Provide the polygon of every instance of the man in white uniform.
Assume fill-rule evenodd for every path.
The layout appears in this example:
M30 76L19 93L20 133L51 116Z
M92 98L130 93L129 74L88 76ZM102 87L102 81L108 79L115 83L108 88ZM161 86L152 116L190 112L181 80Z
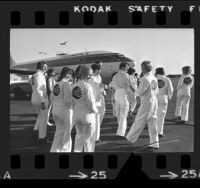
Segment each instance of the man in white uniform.
M37 71L34 75L32 79L32 89L33 89L31 101L34 108L38 115L38 117L36 123L34 127L34 131L40 130L39 131L39 135L40 142L44 142L46 141L47 123L48 105L48 99L46 85L46 81L44 73L47 71L47 65L45 62L41 61L42 62L38 62L37 67Z
M175 116L178 117L179 120L181 120L181 123L185 123L187 120L188 122L189 106L191 95L191 89L193 86L194 80L191 74L191 68L190 66L186 66L182 68L182 70L183 74L181 76L178 83L177 90L176 108L175 112Z
M158 105L156 95L158 92L158 85L157 80L153 75L151 71L152 71L152 66L150 61L143 61L141 65L143 76L140 80L140 84L138 90L137 89L137 94L140 98L141 99L141 103L139 108L134 122L126 137L129 142L135 143L138 138L142 132L146 124L148 125L150 140L150 149L159 148L159 144L157 127L156 123L157 117L157 113Z
M101 102L99 110L100 116L100 124L101 126L104 117L106 108L105 105L105 99L104 97L106 94L105 88L108 87L102 83L102 79L101 74L102 67L103 65L101 61L98 61L94 63L100 67L99 73L96 75L96 79L98 82L100 87L101 95L100 94L101 99L100 100ZM99 141L101 140L99 139L98 139Z
M73 118L73 122L75 123L76 129L76 135L75 139L74 152L94 152L95 148L95 113L98 113L98 110L96 104L94 93L91 85L89 81L92 75L92 69L88 66L81 66L80 73L81 78L78 82L73 85L72 90L72 97L75 103Z
M156 69L156 73L155 73L158 83L159 93L157 94L158 106L158 112L157 125L159 137L161 137L165 136L163 133L163 129L165 117L167 112L168 102L168 98L171 99L173 94L173 86L171 80L167 77L165 75L164 69L161 67L160 67Z
M129 68L129 64L126 62L122 62L119 67L120 68L119 72L115 75L114 76L112 82L113 82L112 86L115 90L114 96L116 104L116 113L118 125L117 135L121 138L123 138L126 132L127 124L127 117L129 109L129 108L128 89L130 88L134 93L136 90L136 88L133 88L132 85L130 78L130 77L127 73L127 72Z
M68 67L64 67L61 72L56 84L55 85L52 92L51 99L53 107L52 114L53 112L53 118L55 122L56 126L56 131L54 135L54 139L51 148L50 152L71 152L72 143L71 138L71 131L72 127L71 116L71 111L72 107L71 100L71 87L69 81L69 80L71 76L71 72L69 68Z
M101 90L101 87L99 77L100 69L99 65L95 64L92 64L91 67L93 71L93 75L91 76L90 83L92 86L94 92L96 104L98 108L98 113L95 114L95 120L96 118L95 125L96 123L95 134L95 141L100 141L100 115L101 115L100 113L102 101L102 94L100 88Z

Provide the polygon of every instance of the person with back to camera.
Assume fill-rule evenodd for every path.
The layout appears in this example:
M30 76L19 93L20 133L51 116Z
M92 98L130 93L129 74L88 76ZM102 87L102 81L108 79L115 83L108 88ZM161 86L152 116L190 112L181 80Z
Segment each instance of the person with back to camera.
M52 126L53 124L49 122L50 115L52 108L51 99L50 101L50 96L51 94L56 81L55 80L54 75L55 77L55 70L53 68L49 68L47 71L46 84L47 82L47 92L49 104L48 105L48 109L47 124L48 126Z
M178 84L177 89L177 93L176 106L175 115L181 122L179 123L185 123L187 120L188 122L189 106L191 95L191 89L193 86L194 80L192 75L191 74L191 68L190 66L186 66L182 68L182 73L183 73L180 78Z
M100 116L100 124L101 126L104 117L106 108L105 104L105 100L104 96L106 96L106 92L105 90L107 87L107 85L103 84L102 81L101 70L102 72L103 63L101 61L97 61L94 63L100 67L100 70L99 70L97 75L95 76L97 81L98 81L100 87L101 95L101 100L100 100L101 102L99 110Z
M130 88L128 89L129 97L130 106L129 111L129 115L132 119L133 118L132 115L133 112L136 106L137 102L136 95L136 90L134 93ZM135 69L133 68L131 66L127 72L130 76L131 84L132 82L132 87L136 89L137 91L137 77L136 79L134 72L135 74Z
M101 127L100 120L100 114L101 116L100 112L102 96L101 91L101 86L99 82L99 78L100 66L96 64L92 64L91 66L93 73L92 77L91 75L90 83L92 86L94 92L96 104L98 109L98 113L95 114L96 121L95 122L96 126L95 131L95 141L98 142L100 141L100 125Z
M31 101L34 108L38 116L36 123L34 127L34 132L39 130L39 134L38 135L39 139L39 143L44 143L46 142L47 124L48 106L48 99L46 85L46 81L45 74L47 70L48 67L46 63L47 62L41 61L37 63L37 72L33 75L32 80L32 94Z
M63 67L56 83L53 89L53 91L51 97L53 108L52 112L53 114L53 118L55 122L56 126L56 133L55 131L53 142L51 147L50 152L71 152L72 145L71 136L71 132L72 124L70 120L70 111L72 107L71 100L71 87L69 81L71 77L71 73L69 68L67 67Z
M173 94L173 86L171 81L170 78L169 78L165 76L164 68L162 67L160 67L156 69L155 75L157 79L158 83L159 93L157 94L158 106L158 112L157 125L159 137L163 137L165 136L163 132L164 127L164 122L167 111L168 103L168 98L171 99Z
M116 112L116 103L114 98L115 88L113 80L114 75L118 73L116 72L114 72L111 77L111 82L109 83L109 87L111 90L111 99L113 112L113 116L117 117Z
M73 120L75 124L76 130L76 135L75 139L74 152L94 152L95 148L95 114L99 112L98 111L96 104L94 92L92 87L89 81L92 75L92 70L89 66L83 65L80 70L80 73L81 79L73 85L72 90L72 97L75 104L73 116Z
M129 109L128 91L129 87L134 93L136 90L136 88L133 88L132 83L130 79L130 77L127 73L127 72L129 68L129 64L126 62L122 62L121 64L120 62L119 69L120 69L118 73L114 75L113 79L112 80L113 84L111 85L113 86L115 90L114 97L116 104L116 113L118 125L117 133L116 133L119 138L122 139L123 139L126 132L127 124L127 117Z
M153 77L152 70L152 66L150 61L143 61L141 65L141 67L143 75L141 79L140 80L140 84L137 91L137 95L141 98L141 103L136 116L135 120L130 129L126 137L129 142L135 143L142 132L146 124L148 125L149 134L150 138L150 144L148 148L151 150L154 149L158 149L159 147L159 141L157 127L156 123L157 117L157 111L158 107L157 98L156 96L158 92L158 85L157 80L154 75Z

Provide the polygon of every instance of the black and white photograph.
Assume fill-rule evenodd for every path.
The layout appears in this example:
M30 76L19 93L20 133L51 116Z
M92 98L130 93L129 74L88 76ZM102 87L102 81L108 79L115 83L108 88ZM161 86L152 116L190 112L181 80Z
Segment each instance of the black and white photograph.
M102 29L93 28L87 29L72 28L64 29L17 29L11 28L10 33L10 152L25 153L39 152L43 153L120 152L149 153L156 152L194 152L194 146L194 36L194 29L189 28L185 29L153 29L149 28L133 29L112 28Z

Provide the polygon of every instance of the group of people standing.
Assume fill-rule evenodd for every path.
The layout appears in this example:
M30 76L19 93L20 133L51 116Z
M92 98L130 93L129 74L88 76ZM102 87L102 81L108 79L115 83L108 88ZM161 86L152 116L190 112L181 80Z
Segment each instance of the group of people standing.
M141 65L141 77L137 78L135 71L126 61L119 64L119 72L112 76L112 80L109 86L103 84L101 74L102 62L96 62L90 66L84 65L79 66L74 73L69 67L64 67L61 71L57 79L53 79L55 73L51 67L49 71L46 63L42 61L37 63L37 71L33 76L31 80L33 90L32 97L32 104L38 115L34 129L38 136L41 143L46 142L47 124L52 125L48 122L51 109L56 127L53 141L50 152L72 152L71 130L75 125L76 133L73 152L95 152L95 142L100 141L100 129L105 113L105 101L106 89L112 89L112 94L111 99L113 106L113 114L117 119L118 127L116 135L120 138L126 139L131 142L135 143L145 126L148 125L150 140L150 148L155 149L159 148L159 137L164 136L163 126L168 104L168 99L171 99L173 94L173 87L170 79L165 76L164 69L160 67L156 69L155 76L152 71L153 67L150 61L143 61ZM179 80L177 88L177 101L175 114L179 120L183 123L188 120L188 113L190 97L190 91L193 85L193 78L191 75L191 69L188 65L182 68L183 74ZM133 117L132 115L137 103L137 97L140 97L140 106L134 121L127 135L126 134L128 116Z
M132 143L135 143L147 124L150 138L149 150L159 149L159 137L164 137L164 123L168 105L168 99L171 99L173 94L173 86L171 80L165 74L163 67L156 68L155 77L152 71L153 67L150 61L143 61L141 64L141 75L138 81L134 73L136 71L132 68L129 68L129 64L125 62L120 64L119 71L116 75L113 76L112 81L109 86L113 88L112 95L112 99L114 114L117 118L118 125L117 136L123 139L125 138ZM188 119L189 109L189 105L191 94L191 89L193 85L194 81L193 77L191 75L191 66L186 66L182 68L182 74L179 80L177 88L177 97L176 104L175 115L180 121L176 123L185 123ZM127 117L129 113L130 117L135 108L137 101L138 96L140 100L140 105L133 123L129 131L126 136L127 122Z
M53 141L50 152L72 152L71 130L75 124L76 134L74 148L74 152L93 152L95 148L95 142L100 141L100 128L105 112L105 100L104 98L106 85L102 84L101 72L102 62L97 62L89 66L84 65L77 68L75 72L68 67L63 67L57 79L53 79L53 73L52 68L47 69L47 64L44 62L38 62L37 68L37 72L32 76L31 80L33 92L32 95L32 104L38 115L38 117L34 129L34 134L38 134L40 144L46 142L47 125L51 125L48 120L51 109L56 128Z

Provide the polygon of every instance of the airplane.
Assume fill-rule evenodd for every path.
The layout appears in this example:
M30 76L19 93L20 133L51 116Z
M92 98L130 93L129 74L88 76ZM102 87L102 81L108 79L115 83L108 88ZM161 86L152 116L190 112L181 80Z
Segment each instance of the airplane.
M134 67L135 65L134 61L120 53L113 52L107 51L89 51L85 52L70 54L66 54L62 53L58 54L54 57L48 58L44 58L39 60L35 60L27 62L16 64L16 63L11 56L10 62L11 61L10 73L27 74L34 74L36 71L36 63L42 60L48 63L48 67L53 67L55 70L55 72L59 73L64 66L68 66L68 67L73 69L74 70L80 65L90 65L96 62L97 61L101 61L103 64L101 73L103 80L105 84L110 82L111 81L111 77L113 73L118 72L119 68L119 64L124 61L128 63L129 63L130 67Z
M69 41L63 41L65 42L61 42L60 45L67 45L65 44Z

